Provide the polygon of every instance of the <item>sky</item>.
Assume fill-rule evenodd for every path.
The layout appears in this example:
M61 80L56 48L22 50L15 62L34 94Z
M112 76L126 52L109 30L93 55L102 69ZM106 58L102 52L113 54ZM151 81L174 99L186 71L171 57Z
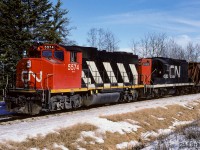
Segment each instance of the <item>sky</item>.
M76 41L78 45L84 46L88 46L87 39L87 35L88 31L92 28L102 28L111 31L115 36L119 42L120 50L126 50L130 49L130 44L132 40L138 40L142 38L145 34L152 33L165 33L169 37L174 38L177 43L185 46L187 42L200 43L200 0L62 0L63 5L62 6L63 9L67 9L69 12L67 16L70 20L70 27L74 28L71 32L69 39ZM49 0L54 3L58 0Z

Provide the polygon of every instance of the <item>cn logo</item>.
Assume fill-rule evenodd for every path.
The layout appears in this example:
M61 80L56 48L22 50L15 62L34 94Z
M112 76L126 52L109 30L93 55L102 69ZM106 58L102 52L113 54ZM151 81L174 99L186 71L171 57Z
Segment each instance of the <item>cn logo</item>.
M22 71L21 75L21 79L23 82L27 82L30 81L31 76L36 79L37 82L41 82L42 80L42 71L40 71L39 75L39 79L34 72L30 71ZM27 76L26 77L26 78L23 77Z
M171 65L169 68L169 74L170 78L175 78L177 76L179 79L180 77L181 73L180 75L181 71L181 66L177 66Z

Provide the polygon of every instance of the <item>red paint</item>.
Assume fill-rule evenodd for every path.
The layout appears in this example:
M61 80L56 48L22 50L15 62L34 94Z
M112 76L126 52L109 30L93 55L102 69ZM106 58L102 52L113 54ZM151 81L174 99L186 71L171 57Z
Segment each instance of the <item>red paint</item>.
M81 88L81 84L82 62L82 54L81 52L77 52L77 61L75 62L70 62L70 51L58 45L54 44L50 44L46 45L40 46L36 49L35 50L31 49L31 52L35 51L40 54L39 58L24 58L18 62L17 67L17 82L16 84L17 88L23 88L26 86L27 88L46 89L58 89L77 88ZM63 61L58 59L54 56L55 50L56 52L61 51L63 51L64 55L64 59ZM52 57L50 58L42 56L43 51L45 51L48 50L52 51ZM27 66L27 61L31 61L31 66L29 69ZM36 77L35 75L36 72Z
M149 59L143 58L139 60L139 66L138 70L140 75L140 81L139 79L140 84L151 84L151 80L152 68L152 59Z

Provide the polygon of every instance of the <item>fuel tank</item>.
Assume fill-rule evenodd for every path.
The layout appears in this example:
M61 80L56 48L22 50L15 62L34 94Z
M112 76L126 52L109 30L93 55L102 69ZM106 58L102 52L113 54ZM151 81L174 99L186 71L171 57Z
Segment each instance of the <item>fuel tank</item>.
M116 92L114 93L100 93L94 94L90 96L89 96L83 100L83 104L86 106L96 105L105 104L113 103L118 102L118 101L120 97L120 93Z

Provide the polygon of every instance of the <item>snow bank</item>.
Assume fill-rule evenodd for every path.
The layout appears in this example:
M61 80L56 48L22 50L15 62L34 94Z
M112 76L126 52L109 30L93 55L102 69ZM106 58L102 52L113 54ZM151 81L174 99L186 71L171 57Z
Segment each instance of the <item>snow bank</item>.
M59 145L56 143L54 143L53 146L55 148L59 148L63 150L70 150L67 148L63 145Z
M28 119L23 122L17 122L13 124L8 125L0 125L0 142L7 140L20 141L24 140L28 137L34 137L38 135L38 134L45 135L51 132L54 132L60 128L69 127L76 124L81 123L89 123L98 127L101 132L109 131L115 133L113 132L118 132L122 134L131 132L136 131L139 127L138 125L133 123L127 122L113 122L108 120L104 118L100 118L100 116L111 115L130 112L136 111L147 108L163 107L167 105L171 105L176 104L185 105L194 101L200 100L200 94L192 94L194 95L189 95L173 97L158 99L146 101L142 101L133 103L128 103L102 107L72 112L67 112L56 116L42 117L36 120Z
M173 133L175 134L171 134L165 138L160 140L157 140L151 143L146 147L141 150L147 150L160 149L164 149L168 148L166 149L181 150L179 149L183 150L187 150L189 149L193 150L200 149L200 141L197 139L189 139L184 135L180 133ZM197 131L195 132L199 132L200 130L200 128L196 128Z
M126 148L131 149L133 147L134 147L139 144L137 141L131 141L129 142L124 142L116 145L116 149L128 149Z

